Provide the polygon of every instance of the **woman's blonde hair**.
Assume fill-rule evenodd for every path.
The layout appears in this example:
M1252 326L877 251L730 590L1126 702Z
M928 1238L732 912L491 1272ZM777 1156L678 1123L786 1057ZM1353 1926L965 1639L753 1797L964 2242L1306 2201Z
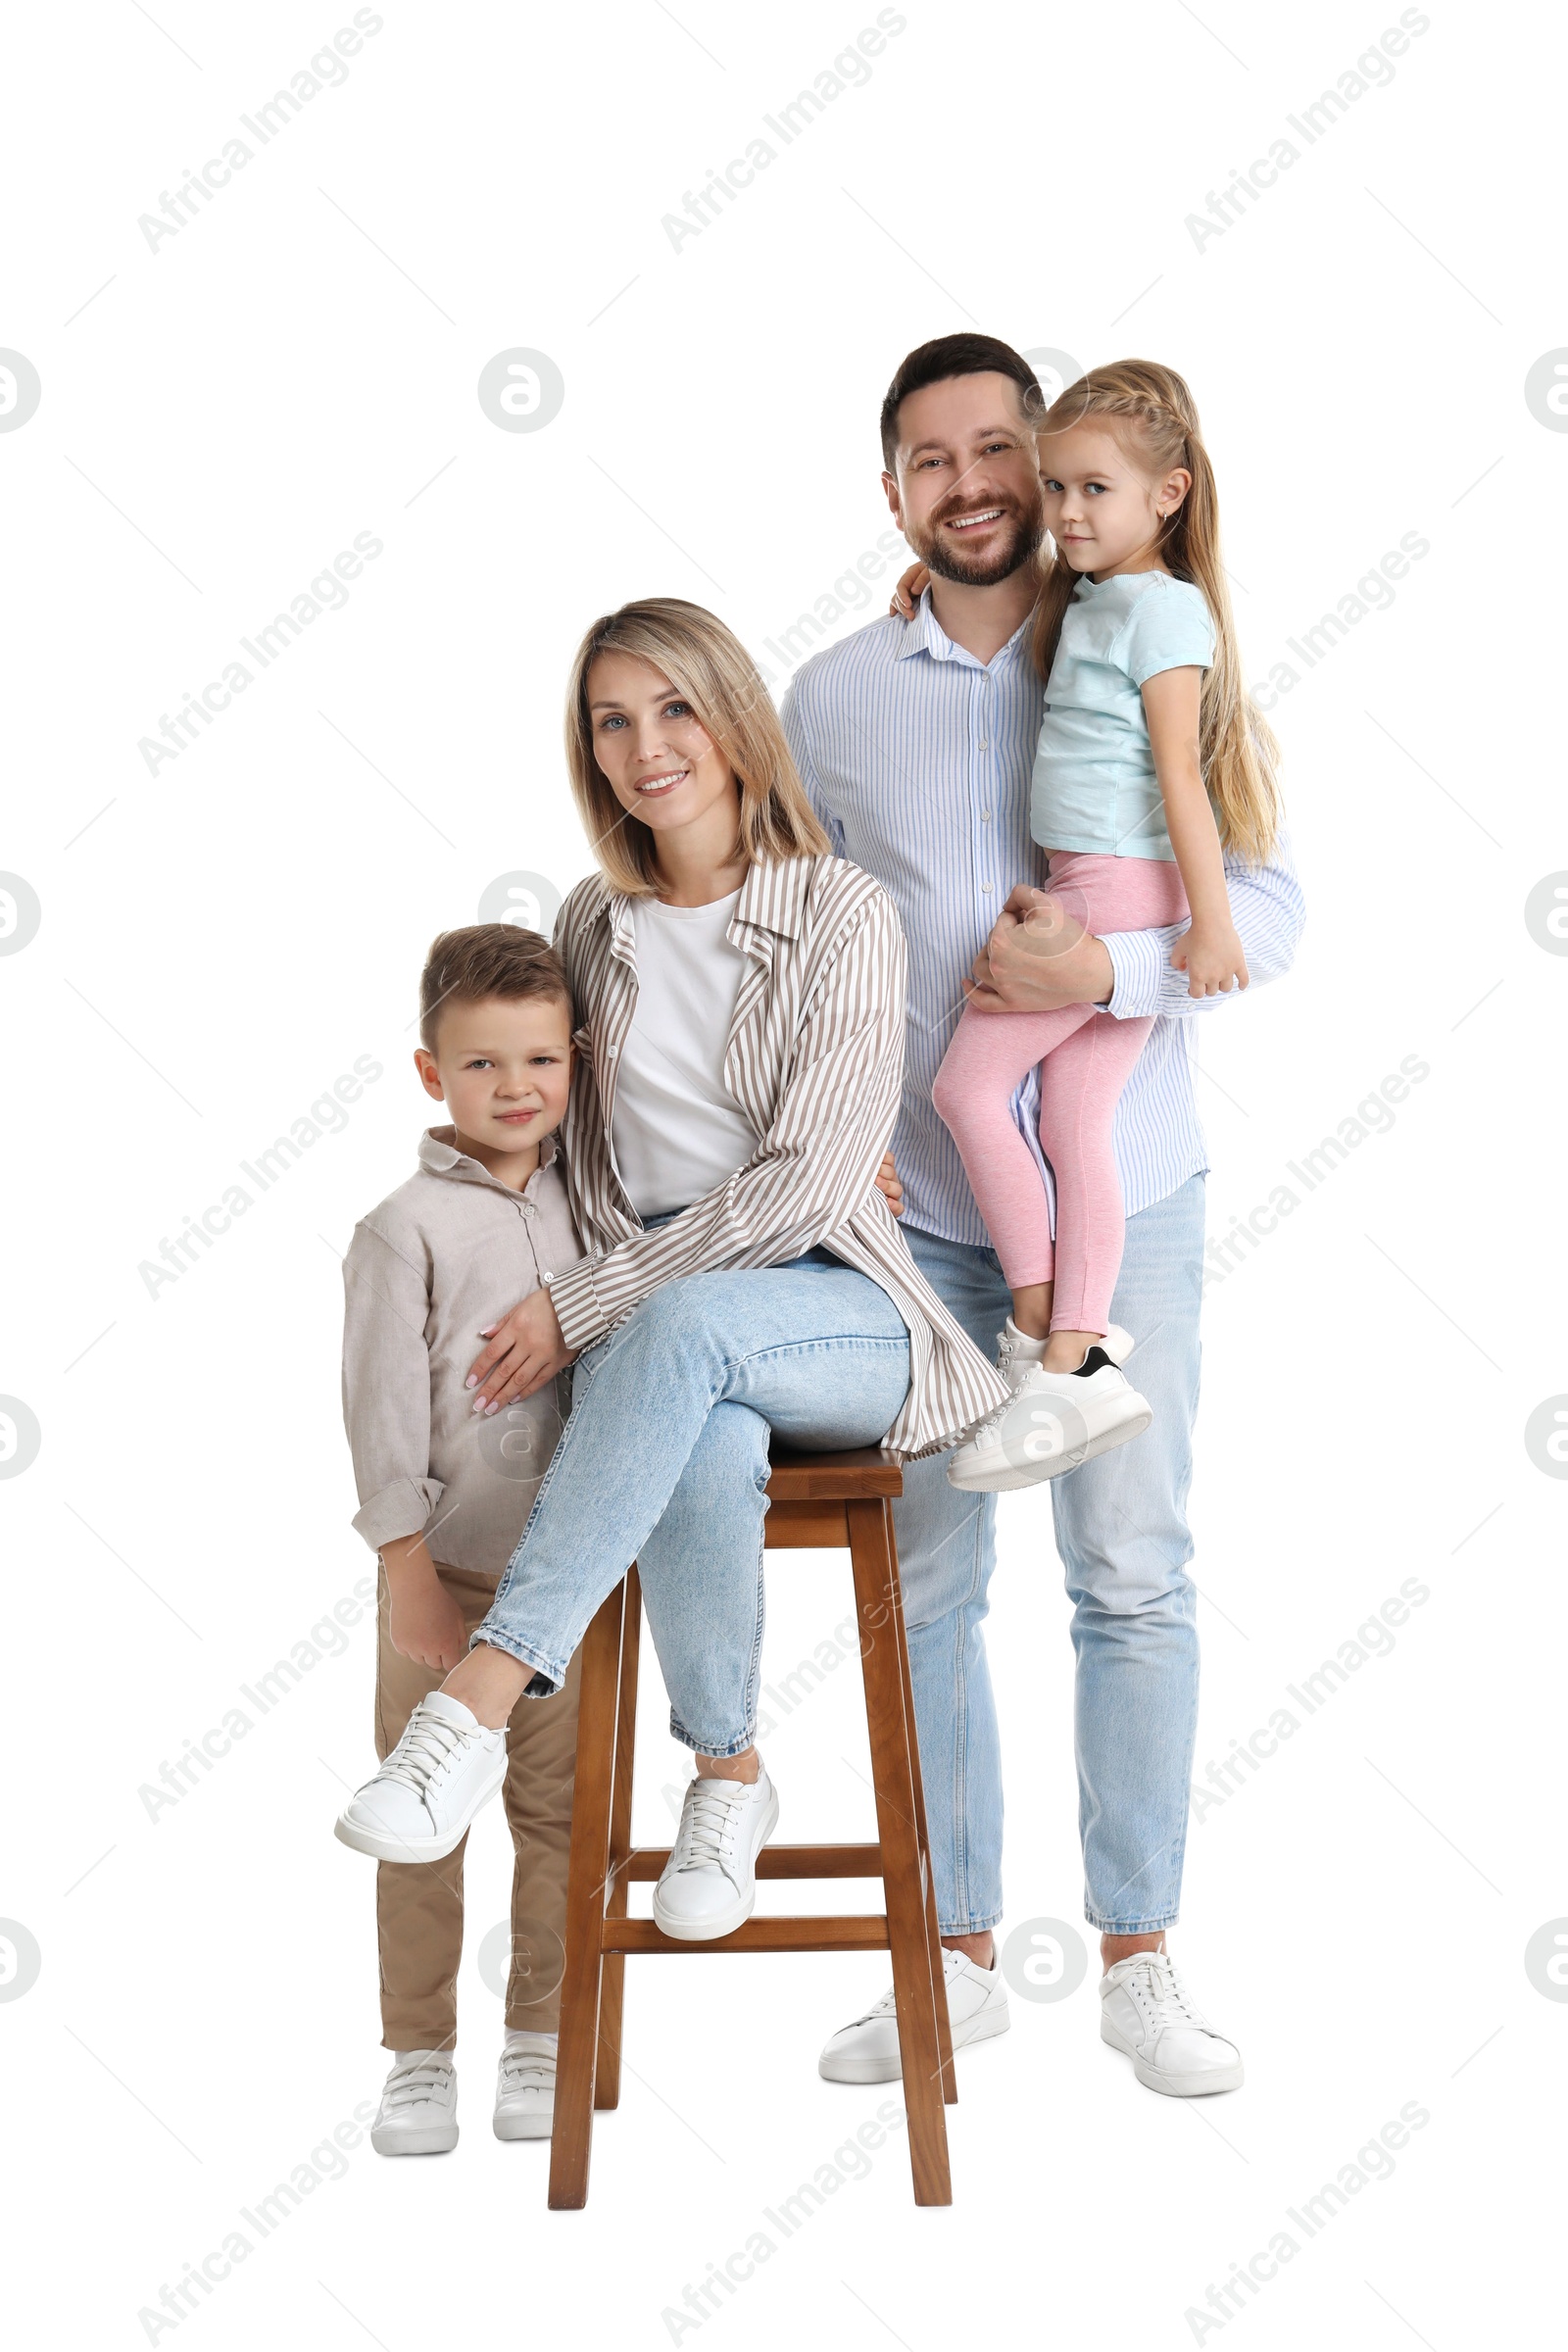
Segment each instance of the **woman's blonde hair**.
M1267 862L1281 822L1278 742L1244 685L1220 544L1216 485L1190 390L1180 374L1158 364L1134 360L1095 368L1061 392L1038 423L1041 470L1050 476L1050 438L1089 419L1102 420L1156 480L1177 467L1188 469L1193 484L1182 504L1166 519L1155 545L1172 575L1196 585L1204 597L1215 628L1214 662L1205 673L1200 697L1200 751L1202 773L1224 846L1250 865ZM1063 618L1079 578L1057 549L1047 562L1034 626L1032 653L1040 675L1049 678Z
M831 845L810 805L794 765L778 716L754 662L730 630L709 611L681 600L658 598L633 602L595 621L582 640L572 667L565 711L566 754L574 800L600 867L615 889L633 897L656 891L655 833L624 809L596 760L587 684L593 662L602 653L623 653L662 672L692 710L735 773L741 797L738 850L752 863L831 853Z

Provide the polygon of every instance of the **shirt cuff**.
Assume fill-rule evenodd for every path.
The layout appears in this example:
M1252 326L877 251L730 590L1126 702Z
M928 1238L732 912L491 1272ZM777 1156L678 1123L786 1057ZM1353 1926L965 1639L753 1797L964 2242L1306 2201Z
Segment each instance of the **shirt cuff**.
M560 1323L564 1344L578 1354L605 1333L612 1318L607 1313L595 1288L593 1260L585 1260L549 1279L545 1284Z
M430 1478L404 1477L393 1481L365 1502L351 1523L373 1551L378 1551L388 1543L421 1533L444 1491L443 1482Z
M1182 924L1120 934L1102 934L1102 943L1109 954L1114 973L1110 999L1102 1008L1116 1018L1127 1019L1165 1015L1191 1008L1199 1000L1190 999L1187 976L1169 965L1170 951L1189 926Z

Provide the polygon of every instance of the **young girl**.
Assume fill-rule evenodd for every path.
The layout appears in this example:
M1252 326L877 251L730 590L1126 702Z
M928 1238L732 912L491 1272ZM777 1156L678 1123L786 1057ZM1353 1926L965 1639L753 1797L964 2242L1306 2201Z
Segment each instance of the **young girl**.
M1032 786L1031 833L1049 856L1051 895L1025 920L1030 944L1048 956L1065 931L1119 932L1187 923L1170 956L1196 998L1248 986L1247 966L1231 916L1222 857L1266 863L1278 829L1277 744L1244 690L1221 557L1214 480L1187 384L1168 368L1127 361L1096 370L1065 390L1041 420L1039 443L1045 520L1054 545L1034 621L1033 657L1048 688ZM1043 1012L986 1010L971 1003L957 1028L933 1089L936 1106L954 1136L1014 1298L1000 1368L1015 1395L952 1459L949 1478L966 1491L1000 1491L1058 1475L1147 1429L1152 1410L1118 1370L1136 1342L1108 1322L1125 1231L1112 1136L1117 1101L1154 1022L1108 1018L1089 1004ZM1055 1175L1056 1244L1037 1167L1008 1108L1019 1083L1039 1063L1041 1144Z

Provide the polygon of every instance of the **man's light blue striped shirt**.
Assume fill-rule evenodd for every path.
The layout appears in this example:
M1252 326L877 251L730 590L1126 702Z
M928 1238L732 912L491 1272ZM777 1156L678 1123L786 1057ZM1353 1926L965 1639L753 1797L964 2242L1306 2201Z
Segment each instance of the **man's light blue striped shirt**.
M952 1241L982 1247L988 1238L954 1141L932 1106L932 1085L964 1002L960 983L1014 885L1045 881L1045 861L1029 832L1030 784L1045 697L1028 651L1027 621L987 664L950 641L935 619L928 591L912 622L884 617L813 657L794 675L783 701L783 722L797 767L838 852L879 879L897 904L908 945L908 1020L903 1105L893 1144L910 1224ZM1167 960L1181 927L1105 936L1115 977L1108 1014L1158 1017L1117 1107L1114 1144L1129 1216L1164 1198L1209 1164L1196 1105L1188 1045L1191 1018L1232 999L1193 1000ZM1227 860L1233 915L1254 986L1288 970L1302 922L1302 897L1286 846L1268 867L1253 872ZM1039 1156L1037 1084L1032 1076L1014 1102L1017 1122Z

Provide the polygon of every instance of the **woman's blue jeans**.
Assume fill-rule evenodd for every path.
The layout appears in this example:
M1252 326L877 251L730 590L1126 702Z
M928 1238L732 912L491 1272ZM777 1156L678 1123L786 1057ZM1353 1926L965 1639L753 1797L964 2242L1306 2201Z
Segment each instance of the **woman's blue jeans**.
M894 1302L876 1284L819 1250L780 1268L701 1274L667 1283L576 1363L571 1413L489 1613L473 1636L537 1669L528 1696L556 1690L596 1610L635 1559L671 1707L672 1736L705 1755L732 1756L753 1744L763 1622L762 1539L770 1432L797 1448L841 1449L879 1443L902 1406L909 1384L908 1334Z

